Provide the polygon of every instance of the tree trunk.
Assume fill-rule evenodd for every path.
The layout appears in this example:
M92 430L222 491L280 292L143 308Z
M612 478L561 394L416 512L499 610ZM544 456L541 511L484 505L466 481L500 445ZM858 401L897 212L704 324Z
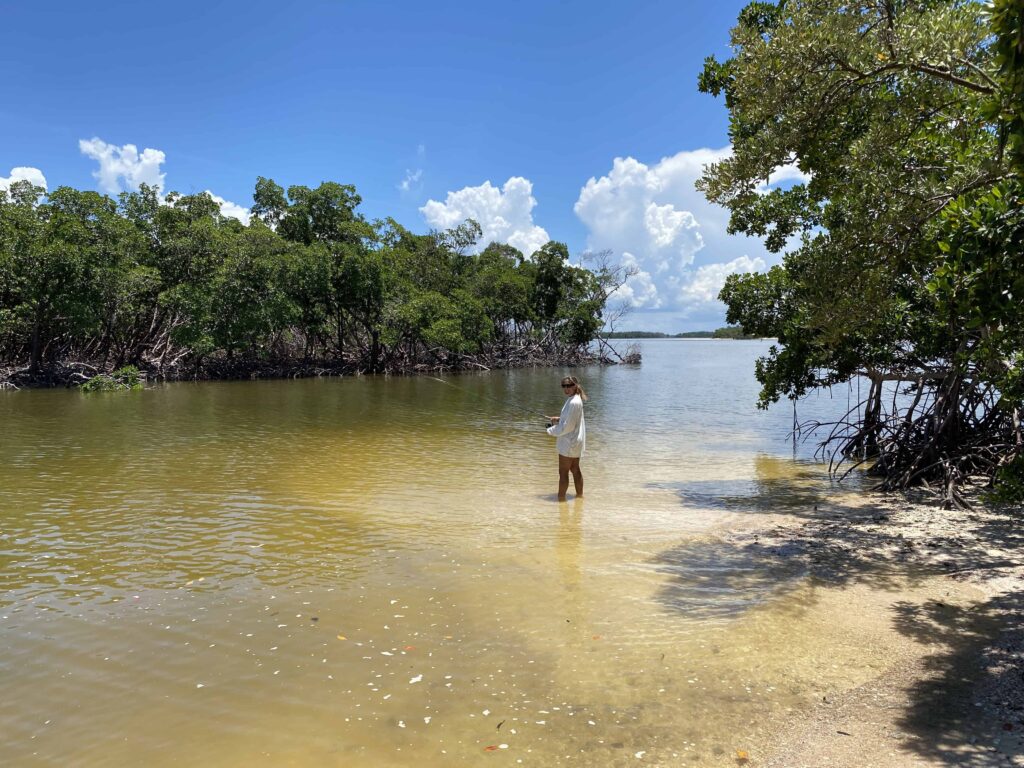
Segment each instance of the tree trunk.
M45 303L37 304L33 327L30 358L29 373L32 376L38 375L42 353L42 343L41 334L45 311Z
M871 372L871 386L865 410L865 436L864 453L866 457L878 455L878 432L881 421L882 378L874 372Z
M379 331L375 329L371 329L370 367L372 372L377 373L379 365L380 352Z

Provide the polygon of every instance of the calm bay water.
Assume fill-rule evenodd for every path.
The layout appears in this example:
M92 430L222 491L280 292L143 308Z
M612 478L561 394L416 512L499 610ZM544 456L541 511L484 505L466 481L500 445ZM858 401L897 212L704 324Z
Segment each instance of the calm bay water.
M820 628L817 587L783 560L747 561L719 539L722 530L756 526L768 514L808 514L818 500L837 492L804 447L786 441L793 417L791 404L757 412L753 362L767 342L644 340L644 365L577 370L589 394L585 498L557 504L554 440L544 434L541 413L558 413L562 370L529 370L431 378L366 378L166 385L141 392L88 395L65 391L0 392L0 752L11 765L419 765L734 765L736 750L754 748L777 716L812 700L820 688L883 663L855 637ZM846 391L800 404L800 418L845 412Z

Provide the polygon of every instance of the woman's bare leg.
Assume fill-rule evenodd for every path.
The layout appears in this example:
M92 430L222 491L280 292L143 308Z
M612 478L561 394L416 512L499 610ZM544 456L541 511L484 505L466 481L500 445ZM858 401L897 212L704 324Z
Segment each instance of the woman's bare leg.
M560 455L558 457L559 464L558 468L559 476L558 501L565 501L569 483L569 476L574 459Z
M573 458L570 468L573 478L577 498L578 498L583 496L583 476L580 467L580 458Z

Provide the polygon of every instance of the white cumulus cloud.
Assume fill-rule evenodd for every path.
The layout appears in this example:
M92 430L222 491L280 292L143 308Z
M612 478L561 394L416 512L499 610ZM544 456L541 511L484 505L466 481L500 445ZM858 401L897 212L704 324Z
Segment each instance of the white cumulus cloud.
M699 310L717 301L718 296L729 274L765 271L767 264L761 257L753 259L747 256L741 256L729 262L708 264L683 274L673 285L677 290L678 304L689 311Z
M635 273L615 295L638 310L629 326L662 329L683 318L699 320L713 327L724 322L724 307L716 298L728 273L763 270L776 260L758 239L727 234L728 211L709 203L695 187L705 165L720 161L731 154L731 146L718 149L701 149L680 152L649 165L631 157L615 158L607 174L589 179L582 188L573 210L587 228L587 248L594 251L611 249L623 265L635 269ZM795 167L786 166L771 177L770 184L807 180Z
M677 211L671 203L660 206L651 201L646 207L644 213L644 224L650 239L652 249L662 249L672 247L689 230L695 229L698 225L692 214L688 211ZM693 254L703 246L703 242L698 232L694 232L691 241L692 249L684 247L681 251L684 259L692 260Z
M154 187L160 192L164 191L166 174L160 170L166 159L165 153L159 149L147 148L140 153L135 144L126 144L120 147L108 143L97 137L87 140L79 140L79 148L82 154L99 162L99 168L92 174L99 184L100 190L113 196L123 191L137 191L142 183ZM237 219L248 226L250 219L250 210L244 207L206 190L213 200L219 204L223 215Z
M4 177L0 176L0 190L9 190L12 184L19 181L27 181L34 185L47 189L48 187L45 177L39 169L32 167L12 167L9 177Z
M165 161L165 153L159 150L147 148L140 153L135 144L126 144L120 147L105 142L96 137L88 140L79 140L79 147L82 154L99 162L99 167L93 174L99 183L100 189L107 194L115 195L123 191L135 191L144 183L161 190L164 186L165 174L161 172L160 167Z
M620 261L622 266L633 271L621 286L609 296L609 304L613 305L617 302L622 302L633 308L657 309L661 307L662 302L651 274L641 268L634 255L628 252L623 252Z
M693 212L698 196L692 185L704 163L718 158L703 149L709 155L687 164L678 162L681 157L669 158L651 167L631 157L614 159L610 173L600 178L591 178L584 186L574 207L576 214L588 229L588 247L597 250L610 249L616 253L633 252L641 264L656 273L680 270L693 263L695 255L706 246L699 221Z
M537 250L551 239L545 229L535 224L531 213L537 202L532 195L532 183L523 177L510 177L500 189L486 181L480 185L448 193L444 202L430 200L419 209L428 224L437 229L448 229L461 223L468 218L474 219L481 227L483 232L480 247L484 247L491 242L508 243L528 256Z
M215 194L208 189L207 192L215 202L219 204L223 215L229 217L234 218L242 222L243 224L248 225L250 221L251 214L250 210L235 203L227 200Z

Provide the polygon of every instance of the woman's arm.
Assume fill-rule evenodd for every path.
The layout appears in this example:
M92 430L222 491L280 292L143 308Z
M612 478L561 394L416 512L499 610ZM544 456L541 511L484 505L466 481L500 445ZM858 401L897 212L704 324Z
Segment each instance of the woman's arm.
M548 428L548 433L553 436L559 436L576 428L579 422L582 411L582 405L578 403L570 401L567 405L567 410L562 411L564 412L566 419L559 418L557 423Z

